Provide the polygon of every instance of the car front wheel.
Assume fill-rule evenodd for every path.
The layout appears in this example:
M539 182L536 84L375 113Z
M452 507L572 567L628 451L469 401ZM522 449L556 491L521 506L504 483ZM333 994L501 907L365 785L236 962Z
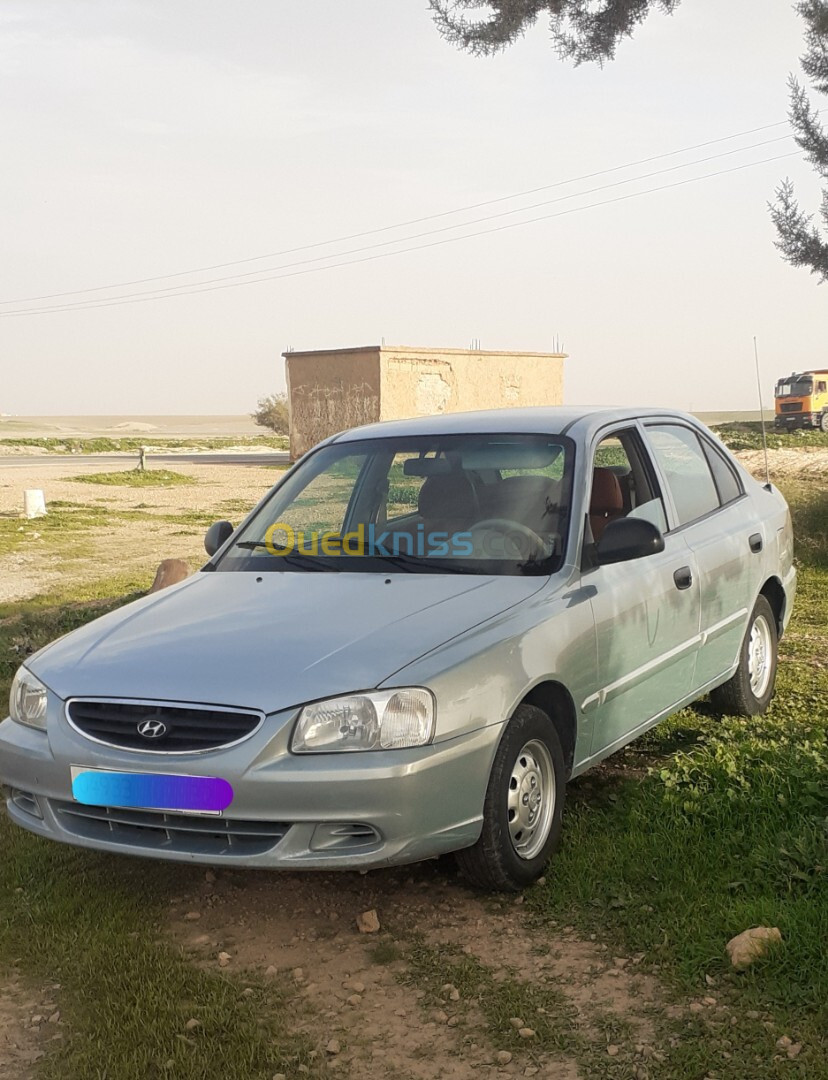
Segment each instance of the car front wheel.
M508 723L495 756L485 797L482 832L477 844L456 854L461 872L474 884L489 891L518 891L534 882L542 873L560 838L565 792L565 768L563 752L555 725L546 713L534 706L520 705Z
M761 715L767 710L774 692L777 664L777 637L776 620L767 599L760 595L753 610L740 653L739 666L731 679L711 693L711 700L718 711L729 715L752 716Z

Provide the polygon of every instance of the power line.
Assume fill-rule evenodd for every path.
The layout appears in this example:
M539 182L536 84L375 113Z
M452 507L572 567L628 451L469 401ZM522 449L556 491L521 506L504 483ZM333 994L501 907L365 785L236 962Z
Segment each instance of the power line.
M277 266L193 282L90 300L71 301L59 306L68 308L91 306L105 300L126 300L146 296L162 297L166 294L175 294L192 287L203 287L228 281L241 281L275 271L291 269L336 258L340 258L400 244L514 215L580 197L684 169L792 138L790 134L743 147L642 174L621 180L505 211L395 239L379 242L328 255L317 256ZM39 311L39 307L21 311ZM0 314L10 314L18 312L0 312Z
M265 254L166 274L117 282L100 286L0 301L0 307L80 295L183 277L285 256L359 239L463 213L560 187L648 164L760 132L789 124L788 119L749 129L668 152L529 189L519 192L416 218L410 220Z
M578 191L551 199L454 224L448 225L399 238L375 243L328 255L321 255L276 266L194 282L102 298L112 300L124 300L147 296L162 298L165 294L175 295L190 287L201 287L229 281L237 281L241 284L246 283L243 279L259 279L260 275L274 271L292 269L335 258L339 258L397 245L506 217L633 183L723 158L792 138L790 134L743 147L627 178L623 180ZM80 300L67 303L66 308L96 305L98 300ZM27 310L36 311L41 309L33 308Z
M385 252L354 259L282 273L269 274L252 281L237 281L194 288L169 294L140 295L133 298L107 299L35 309L29 309L0 313L0 318L19 317L48 314L70 310L88 310L133 304L240 287L269 281L296 277L373 261L407 253L414 252L557 218L667 190L684 186L707 179L739 172L760 165L782 160L799 155L799 150L775 156L663 185L572 208L458 236L448 237L395 251Z

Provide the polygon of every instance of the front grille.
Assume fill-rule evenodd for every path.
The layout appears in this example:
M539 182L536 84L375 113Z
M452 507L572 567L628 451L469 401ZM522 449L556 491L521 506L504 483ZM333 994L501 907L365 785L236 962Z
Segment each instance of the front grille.
M115 747L154 753L191 753L232 745L252 735L263 722L263 714L252 711L148 702L97 699L71 699L66 706L66 716L74 728L87 737ZM146 734L141 734L142 725Z
M780 405L780 411L788 413L795 412L802 412L802 402L782 402Z
M91 841L101 841L129 847L139 847L160 852L179 852L192 855L213 857L261 855L271 850L282 840L289 829L290 824L264 821L248 821L109 807L96 807L83 804L51 801L50 805L62 827L68 832Z

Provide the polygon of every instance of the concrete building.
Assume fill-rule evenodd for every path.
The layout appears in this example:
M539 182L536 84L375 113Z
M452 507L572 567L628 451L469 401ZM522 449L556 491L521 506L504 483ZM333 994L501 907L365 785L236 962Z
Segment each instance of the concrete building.
M325 438L344 429L373 422L444 413L517 406L550 406L563 404L563 362L567 354L414 348L383 345L344 349L284 353L291 420L290 451L294 459Z

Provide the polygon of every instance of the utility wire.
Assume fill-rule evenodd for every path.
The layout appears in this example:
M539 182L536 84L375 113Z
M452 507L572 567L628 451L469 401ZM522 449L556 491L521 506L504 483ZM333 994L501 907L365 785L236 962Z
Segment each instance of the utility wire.
M718 154L638 175L622 180L508 210L394 239L366 245L327 255L321 255L276 266L263 268L239 274L234 274L150 290L144 290L103 298L111 300L132 299L144 296L156 296L160 298L165 294L175 294L184 289L218 284L227 281L245 282L241 279L256 278L263 274L289 269L393 246L510 216L648 179L744 152L792 138L790 134ZM66 303L66 307L83 306L97 304L98 300L79 300ZM39 307L21 310L38 311Z
M707 179L738 172L760 165L800 155L798 150L790 153L775 156L717 171L596 202L516 222L512 222L459 236L447 237L428 243L315 267L269 274L252 281L237 281L194 288L170 294L140 295L132 298L112 299L103 299L75 304L29 309L0 313L0 318L22 317L60 312L68 310L85 310L141 303L157 300L240 287L275 280L296 277L373 261L403 254L427 249L565 216L587 210L629 200L661 191L681 187Z
M224 282L258 277L263 274L295 268L336 258L340 258L382 248L393 246L506 217L633 183L723 158L792 138L790 134L743 147L642 174L524 206L414 234L327 255L322 255L277 266L262 268L244 273L228 275L156 289L99 298L110 300L132 299L144 296L162 296L166 294L175 294L183 289L206 286ZM66 302L65 308L77 306L81 307L99 303L97 299ZM37 312L41 308L20 309ZM0 312L0 315L13 313Z
M265 254L166 274L111 283L106 285L0 301L0 306L29 303L144 284L218 270L284 256L359 239L467 212L571 184L576 183L688 153L752 134L790 124L788 120L759 126L736 133L624 164L543 185L512 194L393 224Z

